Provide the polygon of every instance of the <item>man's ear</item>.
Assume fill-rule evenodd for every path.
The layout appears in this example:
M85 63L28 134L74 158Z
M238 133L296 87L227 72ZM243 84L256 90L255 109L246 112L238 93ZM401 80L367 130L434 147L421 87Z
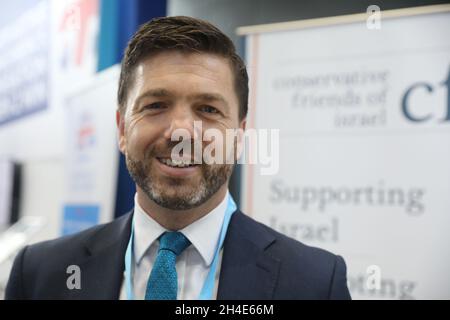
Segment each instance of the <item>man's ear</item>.
M125 124L124 117L118 109L116 112L116 122L118 130L118 143L119 149L124 155L125 153L126 142L125 131Z

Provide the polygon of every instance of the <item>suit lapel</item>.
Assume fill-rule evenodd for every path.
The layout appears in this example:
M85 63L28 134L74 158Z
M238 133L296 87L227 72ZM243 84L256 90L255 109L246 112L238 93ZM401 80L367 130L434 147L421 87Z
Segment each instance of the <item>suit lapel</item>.
M132 213L129 213L115 221L101 230L85 242L86 252L86 258L80 263L81 277L81 290L73 290L71 298L80 299L118 299L123 278L125 250L130 236L131 228Z
M279 266L280 261L268 255L265 251L276 239L260 225L237 210L233 215L229 226L224 244L223 258L219 281L218 296L218 300L253 299L272 299L278 274Z

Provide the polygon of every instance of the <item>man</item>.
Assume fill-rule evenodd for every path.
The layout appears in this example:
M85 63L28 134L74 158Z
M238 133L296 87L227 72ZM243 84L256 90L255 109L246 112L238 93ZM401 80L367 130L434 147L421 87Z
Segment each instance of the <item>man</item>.
M168 17L153 20L142 26L130 41L123 60L119 84L117 120L120 150L125 154L128 169L136 184L135 208L132 212L108 224L95 227L75 235L26 247L16 257L7 288L6 298L11 299L350 299L346 283L346 266L342 258L320 249L309 247L285 236L251 219L238 210L226 188L234 165L225 159L236 161L242 141L239 135L232 142L233 148L225 148L231 141L215 141L215 151L209 153L209 158L205 154L212 141L204 138L204 133L211 129L225 136L227 130L245 130L248 94L248 78L245 65L236 53L231 40L215 27L204 21L186 17ZM67 269L78 271L79 281L72 283ZM174 153L181 137L186 137L181 153ZM206 160L223 152L224 156L216 162ZM193 157L188 151L191 146L195 149Z

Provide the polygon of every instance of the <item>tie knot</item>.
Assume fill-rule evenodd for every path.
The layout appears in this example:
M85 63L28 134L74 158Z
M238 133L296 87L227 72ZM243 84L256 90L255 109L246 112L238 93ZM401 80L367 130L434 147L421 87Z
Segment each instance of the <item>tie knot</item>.
M178 256L183 251L190 245L190 241L180 232L164 232L160 238L160 243L159 250L170 250Z

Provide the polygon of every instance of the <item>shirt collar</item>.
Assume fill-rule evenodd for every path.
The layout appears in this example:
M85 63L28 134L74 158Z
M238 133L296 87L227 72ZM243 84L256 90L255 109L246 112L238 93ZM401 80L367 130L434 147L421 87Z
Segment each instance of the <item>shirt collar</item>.
M200 219L180 230L189 240L201 256L206 266L208 266L212 263L218 242L228 201L229 194L228 189L226 195L219 205ZM139 264L149 247L159 238L161 234L167 231L167 230L146 213L139 204L137 200L137 195L135 195L135 206L133 219L134 225L134 237L133 241L134 247L134 257L137 264Z

